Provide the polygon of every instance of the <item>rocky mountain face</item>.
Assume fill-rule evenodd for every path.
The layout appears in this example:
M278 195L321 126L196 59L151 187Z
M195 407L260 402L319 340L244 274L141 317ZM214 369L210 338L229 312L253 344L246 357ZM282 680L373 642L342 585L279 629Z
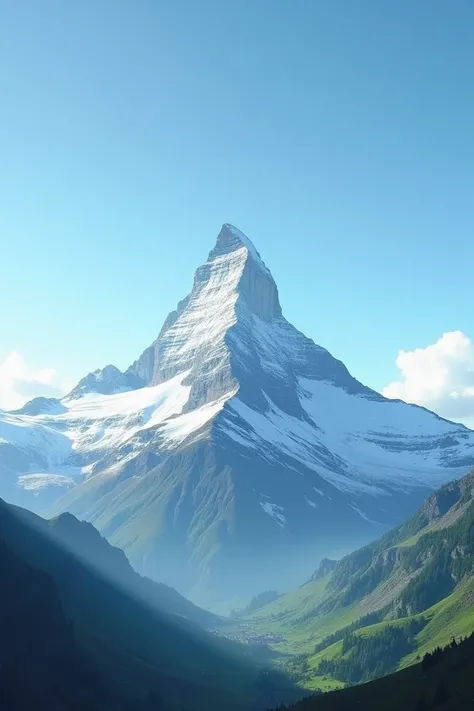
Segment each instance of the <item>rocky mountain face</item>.
M327 576L328 574L332 572L337 565L338 561L326 558L325 558L319 563L318 567L310 578L309 582L316 582Z
M418 407L388 400L358 382L331 354L298 331L283 317L275 282L252 243L239 230L228 224L223 227L205 263L197 271L191 292L167 318L158 337L124 373L110 367L87 376L61 404L64 413L0 413L0 495L38 510L69 511L92 522L110 541L124 549L134 566L146 574L165 580L201 603L226 599L235 607L264 589L280 589L308 578L316 558L339 557L405 519L431 491L450 479L461 477L474 462L474 433Z
M385 618L398 618L421 613L450 594L460 585L474 575L474 471L459 480L451 482L429 497L417 513L400 526L387 533L383 537L346 557L333 566L328 587L328 597L324 604L328 610L341 609L362 601L367 612L382 611Z

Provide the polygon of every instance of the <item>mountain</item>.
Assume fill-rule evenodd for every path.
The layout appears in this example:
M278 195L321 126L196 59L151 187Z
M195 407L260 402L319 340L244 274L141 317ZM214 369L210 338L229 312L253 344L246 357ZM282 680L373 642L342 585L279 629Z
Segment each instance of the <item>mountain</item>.
M234 637L250 640L273 635L275 650L297 653L288 667L299 682L313 688L328 688L365 681L414 663L418 657L456 638L471 634L474 629L474 471L461 479L447 484L429 498L414 516L376 541L334 563L325 561L309 582L256 612L254 616L240 622Z
M46 520L24 509L14 507L14 511L18 517L34 528L42 535L48 536L59 545L113 584L158 611L180 616L201 627L211 630L220 625L221 619L212 613L198 607L167 585L150 580L138 574L132 567L123 551L110 545L90 523L76 519L72 514L64 513L51 520Z
M285 589L311 576L311 562L324 557L338 558L407 518L435 488L464 474L474 462L474 432L445 420L420 407L386 399L357 381L340 361L297 330L283 317L276 283L252 243L235 227L225 224L206 262L197 270L191 292L167 318L157 338L124 373L110 367L85 378L61 403L65 412L33 414L0 413L0 493L9 500L42 513L68 511L93 523L113 544L121 547L139 572L167 582L202 604L226 600L235 608L263 590Z
M65 655L66 673L70 676L72 672L69 662L76 655L89 670L92 679L96 677L112 697L137 702L132 709L142 711L142 702L151 698L149 710L162 711L229 709L250 711L278 701L282 698L297 698L291 686L276 674L271 675L257 665L248 652L227 641L205 632L179 614L168 614L159 610L159 593L154 602L129 593L123 585L112 583L109 575L111 566L116 570L124 566L120 551L114 554L117 562L105 565L109 572L104 574L83 561L81 552L74 556L62 543L65 528L71 525L70 517L62 520L59 529L51 532L49 524L28 511L21 511L0 501L0 566L2 578L0 626L2 630L0 651L3 655L0 673L4 675L10 666L17 669L24 657L30 669L38 659L38 677L45 666L47 678L38 685L56 684L51 696L61 695L63 679L54 679L52 672L55 661ZM40 707L56 709L96 708L79 700L88 696L84 689L76 706L68 703ZM102 561L112 553L96 542L103 550L98 556ZM81 665L70 683L74 685L83 671ZM17 579L10 571L17 566L21 574ZM61 674L63 667L59 661L56 673ZM84 671L82 683L89 683ZM118 703L112 708L122 708ZM88 535L95 536L88 528Z
M75 399L93 393L105 395L110 395L128 391L142 387L144 385L143 381L132 373L123 373L113 365L108 365L105 367L94 371L83 378L79 382L69 394L68 399Z
M60 400L56 398L37 397L28 402L22 407L12 412L12 414L24 415L60 414L67 411L67 408L62 404Z

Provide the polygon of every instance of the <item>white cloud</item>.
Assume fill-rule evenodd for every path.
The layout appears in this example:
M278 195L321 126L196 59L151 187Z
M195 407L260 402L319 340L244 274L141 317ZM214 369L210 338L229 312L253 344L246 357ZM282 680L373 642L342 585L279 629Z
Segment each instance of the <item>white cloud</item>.
M46 368L37 370L29 366L21 355L15 351L11 351L0 364L0 408L6 410L19 408L27 401L37 396L60 397L65 394L64 388L54 368Z
M451 420L462 422L474 428L474 343L461 331L446 332L433 344L410 351L400 351L396 360L396 364L400 371L400 381L391 382L382 392L386 397L397 398L424 406Z

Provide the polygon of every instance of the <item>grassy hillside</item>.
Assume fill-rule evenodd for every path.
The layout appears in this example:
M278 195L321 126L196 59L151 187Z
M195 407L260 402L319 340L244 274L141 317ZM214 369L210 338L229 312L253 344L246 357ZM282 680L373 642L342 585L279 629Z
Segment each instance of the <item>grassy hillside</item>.
M321 695L309 697L291 707L291 711L351 711L356 708L365 711L450 711L466 711L474 706L474 638L470 637L458 645L443 650L439 649L433 654L414 665L372 682Z
M471 633L474 627L474 472L442 488L428 500L414 517L378 540L335 563L326 561L308 583L236 623L232 632L236 638L255 642L264 641L280 654L280 662L298 682L308 688L326 690L332 687L366 681L414 663L418 657L438 645L447 644L453 636L458 638Z

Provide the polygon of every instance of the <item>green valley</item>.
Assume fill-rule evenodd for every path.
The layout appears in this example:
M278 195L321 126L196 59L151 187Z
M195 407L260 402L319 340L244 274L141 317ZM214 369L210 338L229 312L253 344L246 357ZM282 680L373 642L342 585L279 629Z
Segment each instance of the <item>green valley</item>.
M287 708L293 711L351 711L356 708L365 711L451 711L465 711L472 708L474 697L474 635L458 643L451 643L444 648L438 647L417 663L392 674L371 682L338 690L332 693L309 696L292 707L280 707L279 711Z
M257 645L267 644L276 656L277 662L300 686L308 689L325 691L371 680L411 665L435 647L447 645L453 638L460 639L470 635L474 628L474 471L462 479L448 484L432 495L411 519L374 542L336 562L324 560L310 581L251 614L233 621L231 631L233 638Z

